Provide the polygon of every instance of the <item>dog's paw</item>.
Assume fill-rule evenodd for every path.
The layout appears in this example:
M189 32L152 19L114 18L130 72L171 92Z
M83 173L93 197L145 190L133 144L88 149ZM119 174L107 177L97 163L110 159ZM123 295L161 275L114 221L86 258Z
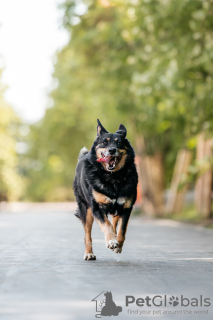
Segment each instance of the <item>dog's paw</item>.
M122 248L120 247L119 249L118 247L113 250L115 253L121 253L122 252Z
M87 255L85 252L84 259L85 260L96 260L96 258L95 254L91 253L87 253Z
M117 240L109 240L107 244L107 248L114 249L118 247L118 245L119 245Z

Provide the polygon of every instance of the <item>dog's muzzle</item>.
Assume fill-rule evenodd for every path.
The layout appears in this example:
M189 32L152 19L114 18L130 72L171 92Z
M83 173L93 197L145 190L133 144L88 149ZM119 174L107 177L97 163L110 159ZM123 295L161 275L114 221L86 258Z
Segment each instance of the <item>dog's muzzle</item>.
M114 170L117 164L120 160L122 156L122 153L119 153L117 150L114 155L109 154L109 152L105 152L107 153L105 155L102 151L101 156L103 157L99 159L97 159L97 162L104 162L108 164L107 169L111 171L112 170Z

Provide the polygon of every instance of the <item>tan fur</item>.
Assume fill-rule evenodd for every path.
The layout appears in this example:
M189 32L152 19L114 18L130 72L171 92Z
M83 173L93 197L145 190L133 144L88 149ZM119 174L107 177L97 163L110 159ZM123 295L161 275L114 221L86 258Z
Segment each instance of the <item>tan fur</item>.
M98 126L97 131L97 135L100 135L101 130L101 126Z
M92 253L93 253L92 247L92 243L91 232L94 219L91 208L89 208L87 209L86 224L84 225L85 233L85 254Z
M119 139L117 138L113 139L116 141Z
M126 160L126 156L127 158L126 154L123 154L121 159L117 165L116 166L114 170L113 169L114 172L119 170L123 167L124 167Z
M124 205L124 208L130 208L132 204L132 199L130 198L131 199L127 199Z
M126 150L124 149L118 149L118 150L121 154L122 152L124 156L126 154Z
M108 204L112 202L112 200L105 195L98 192L93 189L92 192L94 198L97 203L104 204Z
M105 240L107 246L109 244L107 243L111 240L116 240L116 236L114 231L113 228L112 224L110 222L107 217L103 218L105 219L103 223L98 219L96 220L102 232L104 232L105 236Z
M106 151L106 149L104 148L98 148L96 152L97 159L103 158L102 157L101 153L105 153Z
M108 142L110 139L111 138L107 138Z
M125 240L125 236L128 224L128 222L126 228L123 232L122 227L122 219L123 218L119 217L118 229L117 236L117 240L119 244L119 248L122 248L123 244Z
M115 216L115 218L113 215L112 219L112 223L113 229L116 235L116 230L119 218L119 216Z
M117 199L118 204L123 205L123 208L130 208L132 204L132 198L129 198L121 197Z
M104 153L105 155L106 149L104 148L97 148L96 146L96 155L97 159L103 158L102 157L101 153ZM107 170L107 167L105 162L100 163L102 164L105 170Z

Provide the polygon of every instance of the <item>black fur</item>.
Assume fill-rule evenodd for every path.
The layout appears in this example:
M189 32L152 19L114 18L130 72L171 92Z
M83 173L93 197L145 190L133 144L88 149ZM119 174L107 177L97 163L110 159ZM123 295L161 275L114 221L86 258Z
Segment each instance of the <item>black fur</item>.
M93 216L103 222L105 217L109 214L118 215L123 218L122 221L122 229L126 231L126 226L131 212L137 196L137 189L138 177L134 161L135 153L130 143L126 138L126 129L122 124L115 134L108 133L98 119L98 125L97 136L90 151L87 151L85 147L80 151L79 159L76 170L76 174L74 182L74 191L78 206L76 216L81 219L82 223L85 225L86 221L87 209L91 207L92 209ZM123 150L126 154L123 167L119 170L110 172L106 170L101 162L97 162L97 155L96 153L99 148L104 148L108 150ZM116 202L108 204L101 204L96 201L93 196L93 190L104 195L110 199L127 198L132 198L131 207L126 208Z

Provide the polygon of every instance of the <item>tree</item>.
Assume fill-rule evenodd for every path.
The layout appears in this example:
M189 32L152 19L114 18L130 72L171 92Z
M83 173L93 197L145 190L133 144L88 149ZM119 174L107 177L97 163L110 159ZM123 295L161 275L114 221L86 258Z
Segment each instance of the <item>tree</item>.
M196 135L203 130L212 131L212 69L212 34L213 20L211 0L197 1L167 1L163 0L137 1L99 0L87 1L67 0L61 5L64 12L63 25L70 34L70 41L57 55L53 77L55 81L55 87L50 94L53 104L52 108L48 109L44 118L41 122L32 127L32 142L28 156L40 163L40 172L29 173L32 184L28 191L32 198L45 200L53 190L63 186L70 189L79 150L86 144L89 148L94 138L96 118L100 118L109 131L113 131L122 121L129 128L128 135L140 157L144 160L143 170L149 171L150 165L160 169L153 174L154 170L147 175L151 181L147 181L145 193L151 200L155 213L161 214L163 210L163 189L169 185L178 150L182 148L194 149L196 145ZM62 164L60 173L55 172L53 162ZM46 184L41 183L41 177L46 177ZM150 185L158 185L157 192ZM142 172L142 183L146 175ZM42 184L43 188L37 187Z
M18 171L18 157L16 149L17 143L18 130L20 125L20 121L13 110L6 102L4 98L5 86L0 81L0 201L14 200L18 200L21 196L23 191L24 186L24 182L20 175ZM0 74L1 77L1 71Z

